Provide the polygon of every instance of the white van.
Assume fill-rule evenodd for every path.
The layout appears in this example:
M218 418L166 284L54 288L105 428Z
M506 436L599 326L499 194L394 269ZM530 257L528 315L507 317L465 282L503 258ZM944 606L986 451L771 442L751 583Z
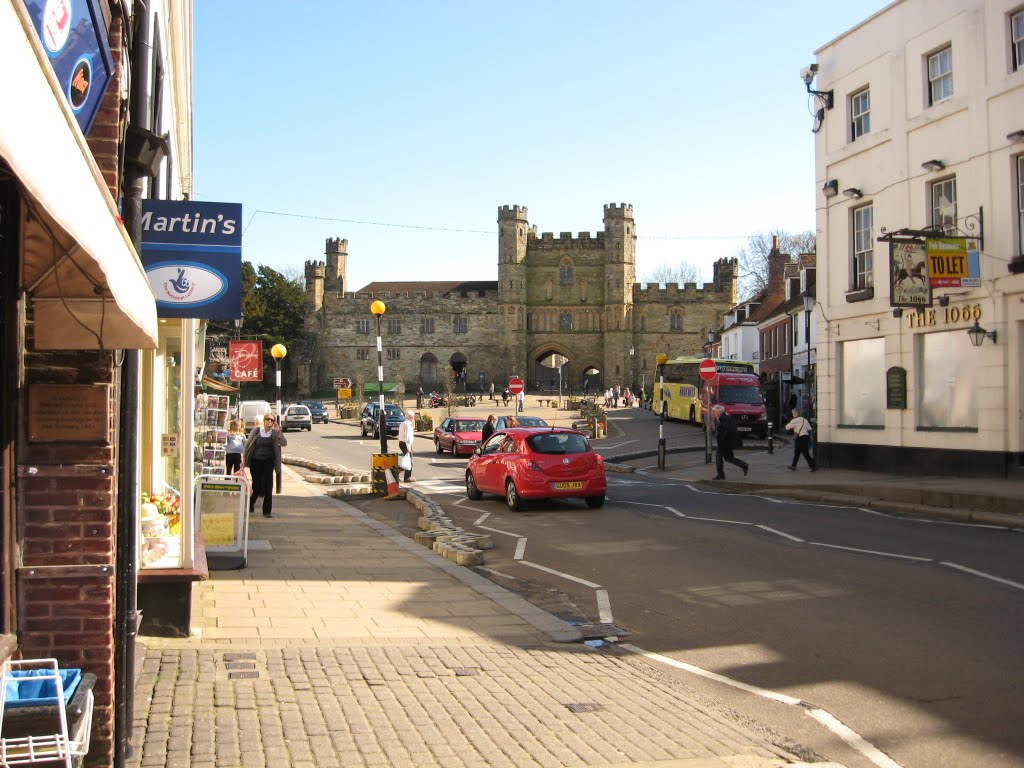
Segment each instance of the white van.
M254 427L262 426L262 418L266 413L274 411L271 405L268 401L262 400L253 400L251 401L240 401L238 408L238 419L242 420L244 429L247 432Z

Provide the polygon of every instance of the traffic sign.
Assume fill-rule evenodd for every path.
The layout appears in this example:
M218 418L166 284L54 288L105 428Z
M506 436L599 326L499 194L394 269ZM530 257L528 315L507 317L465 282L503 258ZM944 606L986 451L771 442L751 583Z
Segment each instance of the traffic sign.
M699 366L699 374L702 379L706 381L709 381L715 378L717 374L717 367L715 361L709 358L702 361Z
M351 389L351 381L349 378L339 377L334 378L334 389Z
M511 394L517 395L523 391L525 387L523 379L518 378L511 378L508 383L508 389Z

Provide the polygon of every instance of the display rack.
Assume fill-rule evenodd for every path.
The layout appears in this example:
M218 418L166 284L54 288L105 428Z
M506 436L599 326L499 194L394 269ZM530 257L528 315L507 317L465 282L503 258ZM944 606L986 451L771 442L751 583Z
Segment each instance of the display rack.
M211 470L222 473L225 463L225 449L227 437L227 425L229 413L229 396L202 394L196 397L196 442L202 449L202 465L204 472Z
M0 685L0 734L5 732L5 722L13 719L12 714L20 705L35 712L42 711L46 715L32 720L36 733L0 738L0 765L25 765L63 761L67 768L79 764L89 748L94 700L91 686L84 689L85 701L82 713L75 724L74 733L69 735L68 713L64 682L66 673L74 672L79 675L78 685L81 686L81 670L60 670L56 659L8 660L3 663Z

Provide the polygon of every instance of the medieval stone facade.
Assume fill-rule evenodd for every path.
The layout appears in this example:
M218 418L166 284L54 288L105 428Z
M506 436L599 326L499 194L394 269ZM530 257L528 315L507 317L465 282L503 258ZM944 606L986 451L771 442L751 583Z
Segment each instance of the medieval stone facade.
M350 378L360 393L364 383L377 381L376 319L368 308L377 298L387 305L381 320L385 380L403 383L406 391L442 389L442 377L450 377L469 390L486 390L492 380L499 391L511 375L524 377L531 392L555 390L574 391L603 389L615 385L650 388L657 355L701 354L709 330L719 325L721 315L736 302L738 271L736 259L720 259L714 266L713 282L699 287L695 283L640 286L635 279L636 232L632 205L612 204L604 206L604 230L596 234L536 233L523 206L502 206L498 212L498 281L373 282L355 292L347 291L348 240L328 239L325 261L306 261L307 329L316 340L310 359L299 365L299 391L314 392L330 389L335 377Z

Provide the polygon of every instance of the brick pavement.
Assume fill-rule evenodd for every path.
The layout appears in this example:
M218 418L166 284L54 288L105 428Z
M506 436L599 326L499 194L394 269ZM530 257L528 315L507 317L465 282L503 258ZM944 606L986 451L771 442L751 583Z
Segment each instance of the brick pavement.
M310 485L286 468L285 493L275 500L275 518L253 520L247 568L237 571L215 571L194 590L192 638L139 638L132 768L168 767L359 766L647 766L698 768L765 768L799 763L780 738L732 721L638 658L551 639L574 635L567 625L468 570L455 565Z

